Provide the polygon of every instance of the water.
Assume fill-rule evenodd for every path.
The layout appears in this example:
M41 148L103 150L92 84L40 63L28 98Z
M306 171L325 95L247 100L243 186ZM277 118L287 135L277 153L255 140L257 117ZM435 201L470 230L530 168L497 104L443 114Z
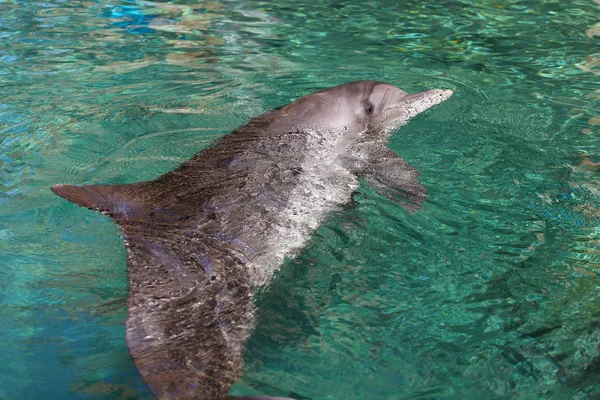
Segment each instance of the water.
M429 190L425 210L412 216L365 185L356 196L357 203L332 216L298 257L284 265L271 287L258 296L259 323L248 345L245 374L231 393L287 395L302 399L600 399L600 191L598 138L600 134L600 6L593 1L364 1L196 2L100 1L0 1L0 294L0 399L151 399L128 355L124 338L126 281L125 254L116 226L102 216L70 205L48 191L54 183L122 183L155 178L255 115L318 89L357 79L379 79L413 92L436 87L455 90L451 100L418 117L394 136L390 146L421 172L421 181Z

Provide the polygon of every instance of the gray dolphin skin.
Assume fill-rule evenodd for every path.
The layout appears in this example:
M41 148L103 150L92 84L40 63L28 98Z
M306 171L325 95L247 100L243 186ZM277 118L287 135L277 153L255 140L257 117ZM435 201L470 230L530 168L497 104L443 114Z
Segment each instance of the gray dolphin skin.
M434 89L411 95L391 85L374 81L357 81L313 93L283 107L258 116L173 170L152 181L121 185L74 186L61 184L51 187L54 193L76 204L109 215L120 227L127 252L127 267L129 282L126 341L135 365L156 397L160 399L224 399L242 372L245 344L255 325L253 295L259 287L267 285L285 258L293 257L307 242L310 236L331 211L350 201L362 178L412 212L419 210L427 192L417 179L419 173L385 146L391 133L416 115L450 98L452 91ZM268 397L246 397L250 399L264 399Z

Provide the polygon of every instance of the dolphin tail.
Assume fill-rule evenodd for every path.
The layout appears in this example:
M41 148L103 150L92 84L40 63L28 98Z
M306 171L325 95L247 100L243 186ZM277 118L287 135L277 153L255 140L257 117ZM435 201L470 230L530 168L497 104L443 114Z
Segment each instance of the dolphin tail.
M50 189L56 194L80 206L101 212L111 217L121 228L127 251L127 266L129 283L126 340L132 358L139 372L159 400L212 400L225 398L234 382L239 379L243 366L243 352L246 340L254 326L254 313L251 284L244 263L233 255L228 245L210 232L198 229L199 222L205 217L201 214L192 215L172 203L174 196L161 203L160 199L164 186L151 181L125 185L95 185L91 186L55 185Z
M113 185L83 186L79 186L63 184L58 184L51 187L52 191L59 196L64 198L82 207L92 209L98 209L104 205L106 206L112 194L110 189L114 187Z
M152 182L143 182L141 183L118 185L99 185L79 186L64 184L58 184L51 187L52 191L59 196L73 203L82 207L101 212L112 217L118 223L123 219L128 219L142 216L147 208L146 204L148 200L143 197L147 190L141 187L149 184Z

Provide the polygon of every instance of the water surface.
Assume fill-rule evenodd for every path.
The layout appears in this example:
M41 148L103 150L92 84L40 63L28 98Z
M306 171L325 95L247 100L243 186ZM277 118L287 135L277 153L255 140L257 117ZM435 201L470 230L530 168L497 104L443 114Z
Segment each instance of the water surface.
M232 393L283 395L304 399L587 399L600 397L600 192L598 139L600 135L600 6L593 1L437 0L397 2L383 0L170 2L102 1L0 1L0 282L0 399L151 399L127 352L123 329L127 283L124 251L117 227L103 216L78 208L53 195L48 187L56 183L124 183L155 178L253 116L315 90L357 79L378 79L412 92L437 87L456 91L451 100L416 118L394 136L389 146L419 170L429 197L424 210L412 216L365 184L355 196L356 204L332 215L303 252L283 266L272 286L258 296L259 324L247 347L245 374Z

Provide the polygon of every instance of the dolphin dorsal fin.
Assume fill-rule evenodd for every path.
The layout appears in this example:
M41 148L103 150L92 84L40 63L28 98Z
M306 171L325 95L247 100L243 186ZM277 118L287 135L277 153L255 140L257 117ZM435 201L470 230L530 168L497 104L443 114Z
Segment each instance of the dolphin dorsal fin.
M51 190L56 194L82 207L101 212L112 217L117 223L130 219L134 216L144 215L147 208L144 201L139 197L140 193L137 189L138 184L110 185L97 185L79 186L64 184L59 184L51 187Z

